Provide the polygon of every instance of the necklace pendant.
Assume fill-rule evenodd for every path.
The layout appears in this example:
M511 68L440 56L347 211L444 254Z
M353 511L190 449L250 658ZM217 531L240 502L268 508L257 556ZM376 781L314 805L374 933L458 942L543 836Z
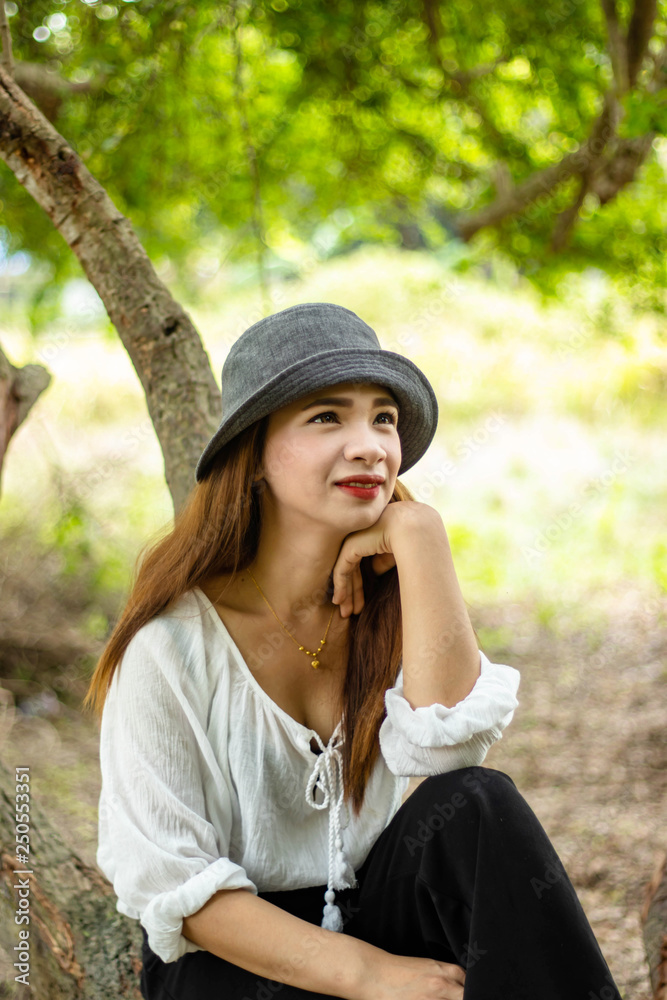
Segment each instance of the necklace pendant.
M282 623L269 603L251 572L248 570L250 576L254 584L281 627L298 647L299 651L303 651L310 657L315 657L311 660L313 669L317 669L321 664L317 657L326 641L326 637L328 633L336 606L333 606L331 612L325 635L320 641L319 649L312 652L308 650L302 645L300 645L291 632L287 630L283 623Z

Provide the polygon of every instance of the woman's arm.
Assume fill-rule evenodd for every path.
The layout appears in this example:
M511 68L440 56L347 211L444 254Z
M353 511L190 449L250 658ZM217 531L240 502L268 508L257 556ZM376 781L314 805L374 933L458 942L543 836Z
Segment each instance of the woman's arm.
M365 601L360 565L362 557L372 557L372 569L380 575L396 565L399 580L403 637L403 662L394 686L385 692L387 714L379 733L382 752L389 769L398 776L424 776L482 763L489 747L500 738L518 704L516 693L520 678L519 671L507 665L492 664L478 647L458 583L446 532L439 513L428 505L413 501L389 503L376 523L345 537L333 571L335 603L339 603L341 617L362 612Z
M247 890L220 890L196 913L183 919L183 935L196 944L221 958L260 976L314 992L354 1000L365 996L365 978L370 967L390 962L391 956L382 950L354 937L328 930L297 917Z
M183 933L196 944L221 958L275 982L281 982L310 992L352 1000L461 1000L466 973L460 966L427 958L395 955L354 937L324 929L287 912L247 890L222 890L212 897L199 911L183 920Z
M394 519L391 528L391 542L399 579L403 633L403 695L413 708L429 706L436 703L452 708L470 693L480 675L480 653L456 575L447 533L440 514L427 504L405 503L395 504L401 516Z
M399 579L403 633L403 677L405 697L413 708L427 707L437 703L450 708L468 696L480 676L480 653L456 576L446 530L439 513L427 504L414 501L389 503L376 523L368 528L351 533L343 542L333 572L334 587L333 602L339 604L341 616L360 613L364 605L363 585L359 565L364 556L373 556L372 565L375 572L381 574L396 565Z

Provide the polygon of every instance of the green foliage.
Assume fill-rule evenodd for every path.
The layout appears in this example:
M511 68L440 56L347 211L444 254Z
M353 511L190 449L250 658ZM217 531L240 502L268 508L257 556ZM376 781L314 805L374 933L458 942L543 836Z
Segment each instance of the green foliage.
M653 131L663 135L667 134L667 88L663 88L654 93L630 91L624 98L625 117L619 129L619 133L622 137L634 138Z
M640 308L661 309L665 285L665 158L666 88L651 96L646 89L648 69L625 101L621 134L630 137L656 131L654 149L636 181L603 207L593 195L584 200L567 250L558 254L549 249L556 217L577 198L578 180L570 179L494 229L481 230L467 247L455 236L455 219L493 202L499 190L498 167L517 185L584 144L613 79L599 0L538 4L507 0L501 10L457 0L450 4L406 0L324 3L313 0L258 0L231 4L146 0L105 4L95 0L38 0L21 6L10 20L17 58L41 64L90 89L64 97L55 124L133 224L152 259L172 261L187 293L194 294L202 278L231 263L255 270L260 252L266 266L291 274L295 247L309 245L315 261L372 241L458 256L459 271L500 260L531 278L547 295L560 293L566 274L596 266L611 274ZM46 321L54 307L54 289L79 268L62 239L5 168L0 176L8 254L23 246L52 267L33 305L35 327ZM666 42L667 24L662 6L655 24L654 53ZM34 37L37 28L50 34L41 42Z
M129 575L128 554L109 544L106 526L87 499L79 499L67 484L65 478L59 473L59 504L52 506L50 517L41 522L38 544L44 551L58 557L58 574L62 587L86 593L94 600L116 594L127 586ZM102 635L108 619L94 604L87 626L92 634Z
M90 559L91 547L85 508L78 500L73 499L68 503L64 504L61 509L58 518L53 527L52 536L52 542L63 555L62 573L66 576L74 576L80 573L84 564Z

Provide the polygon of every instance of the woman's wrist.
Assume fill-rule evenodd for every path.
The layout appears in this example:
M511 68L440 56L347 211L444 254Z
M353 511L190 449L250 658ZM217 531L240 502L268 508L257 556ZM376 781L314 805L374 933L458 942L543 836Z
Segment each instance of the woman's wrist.
M404 552L414 552L415 547L443 546L449 551L449 541L444 523L438 511L430 505L414 501L402 501L394 505L398 511L391 522L390 535L391 548L397 563Z
M386 973L387 967L393 956L384 950L352 936L342 935L355 944L350 949L349 962L347 970L347 980L343 985L343 991L340 995L347 1000L376 1000L378 984L381 976Z

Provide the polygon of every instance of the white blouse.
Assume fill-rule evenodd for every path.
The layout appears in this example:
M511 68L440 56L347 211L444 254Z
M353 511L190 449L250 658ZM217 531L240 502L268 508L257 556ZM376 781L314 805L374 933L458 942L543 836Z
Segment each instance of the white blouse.
M182 935L183 918L197 912L218 890L244 888L254 893L328 884L322 926L341 931L340 909L334 905L335 891L355 885L355 873L399 808L411 775L426 776L480 763L513 717L520 674L514 667L491 663L481 650L481 673L469 695L452 708L439 704L413 709L403 696L401 668L395 686L385 691L386 716L380 730L380 750L358 818L342 803L341 719L326 748L318 735L283 711L259 685L213 605L199 588L194 588L136 632L115 672L103 712L100 737L101 786L97 862L117 893L117 911L141 922L147 933L149 946L165 963L202 948ZM314 738L322 752L310 748Z

